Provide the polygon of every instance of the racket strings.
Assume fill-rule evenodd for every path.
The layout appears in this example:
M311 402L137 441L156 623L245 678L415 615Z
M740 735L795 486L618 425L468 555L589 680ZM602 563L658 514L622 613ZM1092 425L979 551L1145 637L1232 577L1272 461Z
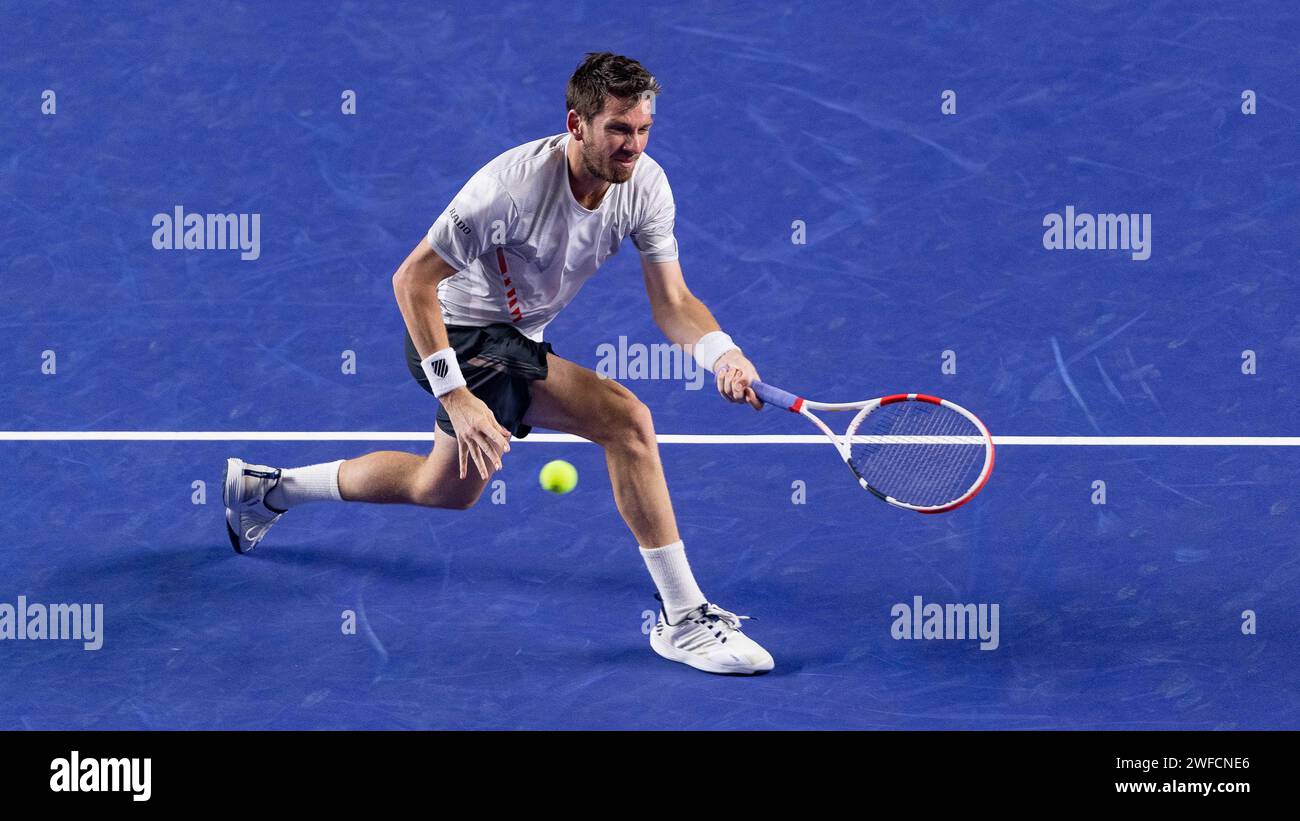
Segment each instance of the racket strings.
M920 505L941 504L962 495L973 480L971 468L984 451L980 445L936 443L911 445L908 450L894 448L894 458L890 464L899 494L894 497ZM970 433L974 427L960 414L930 405L907 403L911 407L893 427L895 434L906 431L909 435L944 437ZM912 467L913 458L919 463Z
M866 435L867 442L850 445L850 464L873 489L900 501L919 506L938 506L957 499L969 489L983 468L985 448L982 432L962 414L944 407L927 403L908 401L879 407L865 418L866 430L859 429L857 435Z
M915 446L921 451L921 462L915 469L901 475L903 488L900 492L911 495L923 495L927 488L927 477L959 477L964 462L963 451L969 453L970 448L952 447L940 444ZM933 408L932 404L924 406L909 402L909 415L920 416L923 433L917 435L942 436L956 435L961 430L956 420L964 422L964 418L952 413L928 413L922 408ZM905 426L910 423L905 419L899 422L899 426ZM952 487L953 491L960 492L961 488Z

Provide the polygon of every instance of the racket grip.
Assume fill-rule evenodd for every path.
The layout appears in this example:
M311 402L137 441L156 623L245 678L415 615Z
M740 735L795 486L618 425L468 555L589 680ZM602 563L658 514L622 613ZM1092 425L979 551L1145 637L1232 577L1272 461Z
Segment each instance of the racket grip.
M792 412L797 412L802 402L796 395L759 381L753 381L751 387L755 393L763 402L781 407Z

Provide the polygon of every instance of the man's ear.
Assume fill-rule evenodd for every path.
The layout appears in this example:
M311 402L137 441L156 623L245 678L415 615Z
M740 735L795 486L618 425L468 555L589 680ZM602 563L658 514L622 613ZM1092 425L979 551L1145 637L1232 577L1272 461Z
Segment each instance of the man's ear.
M573 110L568 111L566 126L569 132L577 139L581 141L584 136L584 124L579 114Z

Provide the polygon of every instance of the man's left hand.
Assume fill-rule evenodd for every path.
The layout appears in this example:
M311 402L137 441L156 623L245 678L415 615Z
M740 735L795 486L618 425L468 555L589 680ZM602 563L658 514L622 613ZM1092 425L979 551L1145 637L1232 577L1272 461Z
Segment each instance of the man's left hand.
M731 349L716 360L714 368L719 393L729 401L737 403L746 402L759 411L763 406L763 402L758 398L751 387L752 382L761 380L754 366L739 349Z

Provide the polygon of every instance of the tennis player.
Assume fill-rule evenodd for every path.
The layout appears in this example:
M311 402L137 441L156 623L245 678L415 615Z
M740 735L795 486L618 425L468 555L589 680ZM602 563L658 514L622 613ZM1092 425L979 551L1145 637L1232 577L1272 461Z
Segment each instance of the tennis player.
M685 284L674 234L675 204L664 170L645 153L660 85L638 61L609 53L591 53L580 64L567 85L567 131L507 150L473 175L393 275L394 292L406 326L407 367L421 387L439 399L434 445L428 457L386 450L326 464L280 469L228 459L225 490L227 527L232 545L241 554L252 550L288 509L313 501L400 503L461 510L473 507L510 446L510 436L524 438L534 426L575 434L603 446L617 508L639 544L662 605L650 644L660 656L712 673L755 674L773 669L773 656L742 631L740 617L708 601L694 578L674 516L649 410L629 389L555 354L543 337L544 329L629 236L638 250L654 320L670 341L681 345L715 375L718 390L727 401L763 407L749 384L759 378L754 367Z

